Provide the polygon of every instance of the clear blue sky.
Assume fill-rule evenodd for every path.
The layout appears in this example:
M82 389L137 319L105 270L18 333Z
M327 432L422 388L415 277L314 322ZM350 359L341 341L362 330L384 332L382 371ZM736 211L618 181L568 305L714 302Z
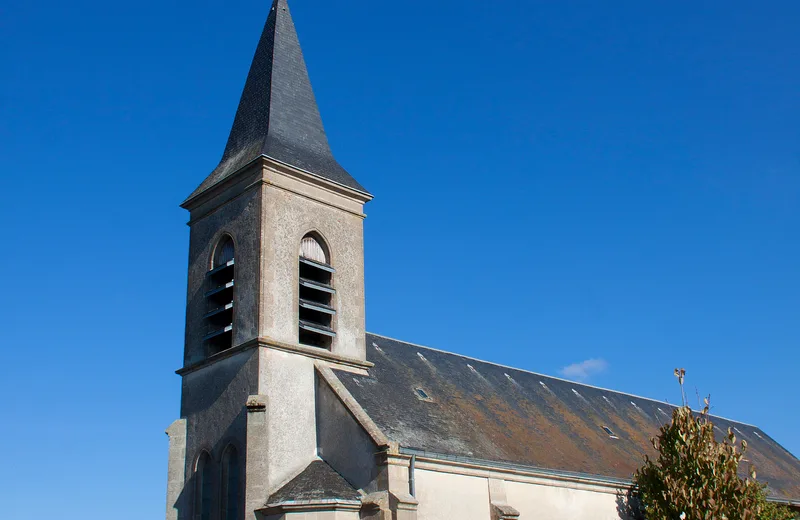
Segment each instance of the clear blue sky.
M760 426L795 454L800 454L798 369L800 355L800 3L793 0L758 2L574 2L443 0L419 3L291 1L291 6L332 145L340 162L377 197L366 208L367 328L374 332L552 375L588 359L592 384L674 402L680 396L671 370L686 367L691 392L711 393L716 413ZM188 230L180 203L218 163L270 0L114 2L6 2L0 10L0 216L5 224L3 271L0 433L7 471L0 472L0 496L5 518L37 519L50 510L67 520L162 518L165 502L167 439L163 431L178 415L184 315Z

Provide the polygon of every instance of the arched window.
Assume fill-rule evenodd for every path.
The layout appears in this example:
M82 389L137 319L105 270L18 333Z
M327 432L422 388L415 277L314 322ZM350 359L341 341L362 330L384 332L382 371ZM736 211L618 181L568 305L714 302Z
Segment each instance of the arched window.
M215 249L214 262L214 267L220 267L234 260L234 244L232 239L226 234L220 241Z
M234 242L230 236L225 235L220 240L214 250L211 268L207 274L207 290L205 294L207 302L206 313L204 317L207 333L204 338L208 355L216 354L231 347L233 339L234 289L235 261L235 253Z
M203 451L198 458L195 470L195 491L194 520L210 520L211 516L213 483L212 480L212 474L211 459L208 453Z
M308 235L301 240L300 257L307 259L323 264L329 264L326 252L318 239L311 235Z
M308 234L301 241L299 253L299 340L301 344L323 348L330 349L336 334L333 329L333 317L335 316L333 279L334 269L330 264L330 256L327 248L321 238L315 234Z
M240 490L240 462L238 452L235 446L229 445L223 454L222 463L221 486L221 520L239 520Z

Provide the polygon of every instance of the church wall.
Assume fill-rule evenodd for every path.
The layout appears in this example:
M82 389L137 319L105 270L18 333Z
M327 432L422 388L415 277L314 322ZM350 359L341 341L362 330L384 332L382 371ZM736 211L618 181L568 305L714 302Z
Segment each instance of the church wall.
M322 236L331 252L331 262L336 271L332 279L335 290L334 303L337 313L334 319L334 328L337 332L332 351L343 356L365 359L364 269L363 264L363 218L358 215L278 187L273 183L264 186L263 241L261 335L280 341L294 344L298 342L298 317L299 283L298 262L300 241L307 232L316 231ZM306 186L307 194L321 197L322 189ZM289 180L278 176L276 181L289 185ZM290 189L299 189L294 182Z
M521 520L561 520L567 518L574 520L621 520L617 509L616 494L568 488L506 481L506 489L508 503L519 511Z
M267 397L267 419L268 437L264 440L268 454L268 489L271 494L298 474L316 457L316 432L314 359L269 348L260 348L259 393Z
M317 376L317 429L318 455L357 489L361 489L368 493L377 491L375 482L378 476L375 455L378 449L370 437L342 403L325 381Z
M257 231L260 225L260 190L251 189L191 223L187 301L185 367L206 358L202 338L208 332L203 317L208 310L204 294L208 290L206 275L210 268L213 251L223 233L229 233L235 241L234 329L233 345L237 345L257 336L257 292L259 275L260 235ZM220 199L231 194L225 193Z
M514 480L495 480L495 493L490 492L489 478L498 479L500 474L467 469L462 473L453 472L454 468L449 467L444 471L419 468L415 470L416 498L419 502L417 520L449 520L455 518L462 520L490 520L492 516L492 502L510 506L520 513L519 520L627 520L626 516L618 511L617 491L613 488L595 485L571 483L539 478L527 482ZM436 467L429 463L423 465L431 468Z
M257 389L258 362L257 349L249 349L185 375L182 382L182 405L181 416L186 419L186 456L185 467L186 475L184 493L187 499L184 503L185 507L191 508L191 498L194 487L193 468L202 449L208 451L213 462L216 475L223 451L230 441L234 443L244 458L246 450L246 411L245 404L249 395L255 393Z
M415 474L416 486L416 497L419 502L417 520L489 520L490 516L488 482L486 478L423 470L416 470Z

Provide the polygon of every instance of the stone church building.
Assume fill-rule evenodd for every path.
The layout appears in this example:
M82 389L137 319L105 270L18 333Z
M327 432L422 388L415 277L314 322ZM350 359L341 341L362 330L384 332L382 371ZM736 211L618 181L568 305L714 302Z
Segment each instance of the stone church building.
M355 520L624 519L621 493L651 447L648 440L673 413L669 404L482 361L365 332L363 207L373 196L339 164L331 153L286 0L274 0L248 76L221 162L182 205L191 214L185 346L180 417L170 427L166 520ZM714 418L721 431L731 428L750 445L749 457L776 500L800 504L800 462L760 428L722 418Z

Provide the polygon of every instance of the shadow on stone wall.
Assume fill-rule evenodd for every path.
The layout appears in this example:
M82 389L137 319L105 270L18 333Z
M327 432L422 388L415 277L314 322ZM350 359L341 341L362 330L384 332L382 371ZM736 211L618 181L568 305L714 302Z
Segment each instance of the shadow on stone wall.
M621 520L645 520L644 514L640 503L632 487L626 490L618 492L616 497L617 511L618 515Z
M220 500L222 458L223 454L229 445L234 445L238 452L240 468L239 487L239 511L244 511L245 503L245 477L246 445L238 440L237 436L241 434L241 424L246 422L246 411L243 406L242 411L235 421L231 424L222 438L211 447L206 449L210 457L212 484L211 486L213 490L211 504L212 518L221 505ZM190 469L187 473L183 489L177 498L175 506L178 510L178 520L192 520L195 506L195 490L197 486L197 476L193 470L198 454L188 464Z

